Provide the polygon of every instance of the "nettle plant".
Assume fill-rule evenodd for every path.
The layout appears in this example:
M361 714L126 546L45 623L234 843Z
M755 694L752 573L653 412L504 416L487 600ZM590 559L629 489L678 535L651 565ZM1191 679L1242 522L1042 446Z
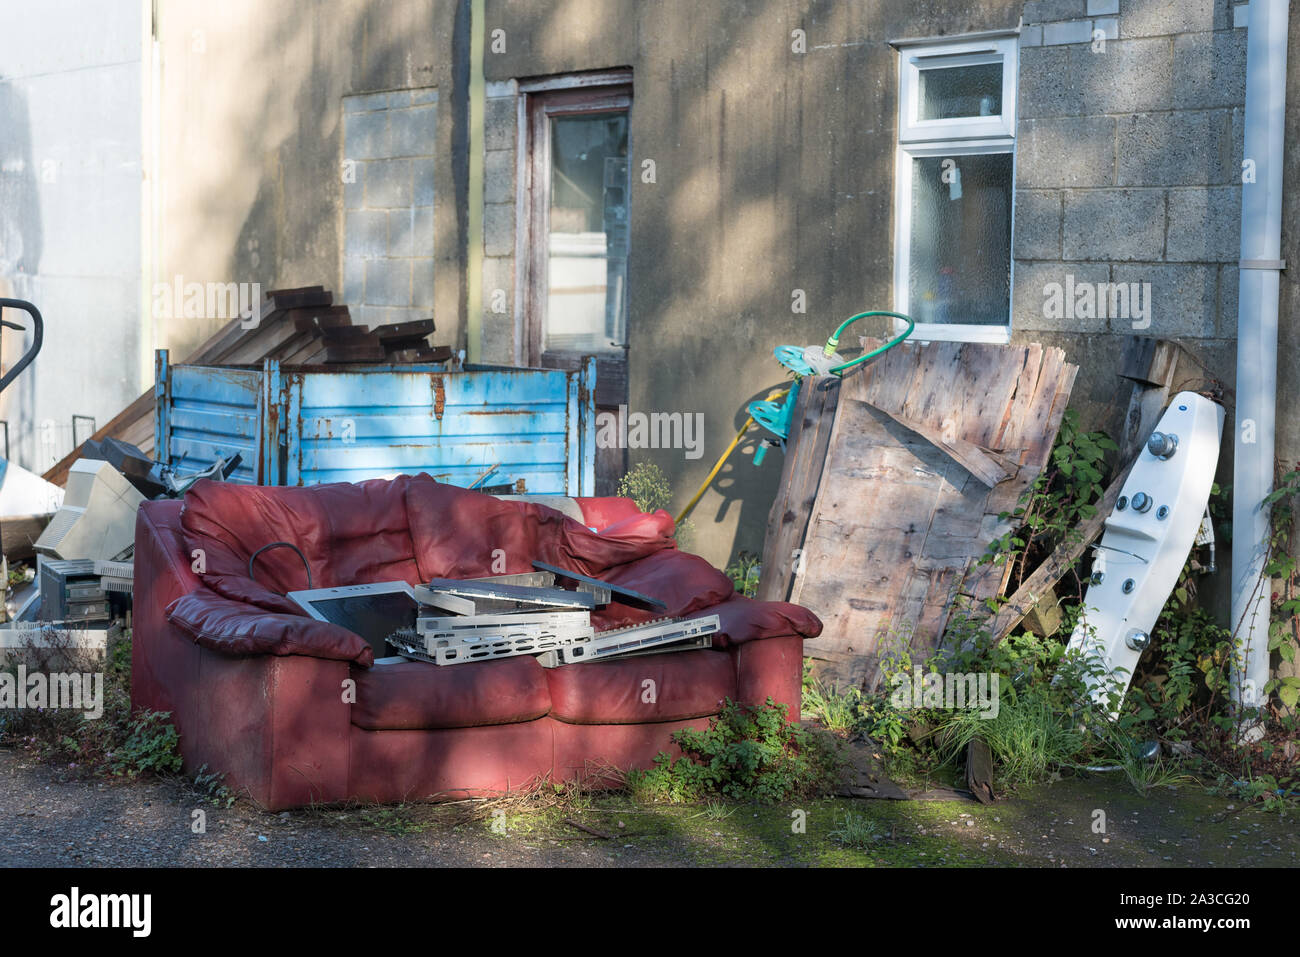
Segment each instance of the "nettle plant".
M1000 521L1014 523L1015 527L992 542L981 561L998 565L1012 563L1011 586L1015 588L1035 564L1059 544L1078 536L1079 525L1095 516L1098 502L1104 492L1103 481L1106 473L1105 454L1119 449L1104 431L1083 432L1079 427L1077 410L1067 408L1047 468L1040 474L1020 505L1013 511L999 514Z
M1284 663L1295 664L1296 643L1300 636L1300 590L1297 586L1300 569L1293 551L1292 532L1296 518L1295 505L1300 492L1300 471L1293 470L1283 476L1274 492L1264 500L1271 508L1271 533L1269 545L1269 558L1263 571L1267 579L1280 579L1282 583L1280 591L1272 595L1272 610L1268 648L1270 653L1276 652ZM1294 709L1300 701L1300 676L1273 677L1263 689L1266 694L1276 692L1283 705Z

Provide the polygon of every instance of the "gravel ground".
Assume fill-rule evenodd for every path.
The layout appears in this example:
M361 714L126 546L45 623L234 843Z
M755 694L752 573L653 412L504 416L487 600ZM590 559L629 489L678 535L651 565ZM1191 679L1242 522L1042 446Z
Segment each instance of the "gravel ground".
M1117 775L1065 780L1024 790L989 807L958 801L821 800L805 803L805 811L740 805L641 807L618 795L590 799L569 808L516 813L501 821L505 834L492 833L490 820L469 820L467 808L428 805L311 809L272 814L241 801L231 808L213 807L181 780L106 781L73 777L25 752L0 748L0 867L342 867L541 866L545 867L776 866L1210 867L1299 866L1300 838L1292 814L1265 813L1208 795L1200 787L1162 788L1140 797ZM850 814L863 819L868 837L853 848L834 837ZM599 838L565 823L568 816L609 837ZM196 810L205 814L205 832L193 831ZM803 831L792 827L792 813L806 818ZM1106 831L1095 831L1099 811L1105 811Z

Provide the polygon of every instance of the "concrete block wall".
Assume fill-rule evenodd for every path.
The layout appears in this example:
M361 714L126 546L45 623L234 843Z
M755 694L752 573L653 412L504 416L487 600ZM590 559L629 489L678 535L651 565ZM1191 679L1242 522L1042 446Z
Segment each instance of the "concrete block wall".
M354 321L371 326L431 316L433 309L434 247L434 182L438 91L421 89L343 96L344 174L343 302L352 308Z
M488 82L485 99L483 261L482 284L481 358L483 362L514 363L517 358L515 315L516 184L519 94L516 80Z
M1227 0L1033 0L1025 5L1021 39L1014 256L1013 328L1018 335L1041 338L1043 333L1141 335L1204 341L1206 347L1233 338L1235 332L1245 81L1246 22ZM1047 305L1052 284L1078 289L1085 283L1150 283L1149 316L1062 315Z

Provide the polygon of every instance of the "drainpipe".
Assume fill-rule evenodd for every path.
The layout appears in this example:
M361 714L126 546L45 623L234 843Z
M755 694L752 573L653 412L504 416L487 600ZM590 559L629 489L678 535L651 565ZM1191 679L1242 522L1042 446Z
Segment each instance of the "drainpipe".
M1279 292L1281 261L1281 220L1289 0L1251 0L1249 7L1239 287L1233 501L1232 622L1244 664L1233 686L1233 698L1244 708L1262 705L1266 699L1263 689L1269 678L1268 640L1271 586L1264 574L1267 544L1271 533L1270 508L1262 502L1273 491ZM1247 733L1258 736L1258 726Z
M471 0L470 55L470 78L468 96L468 148L469 154L468 181L467 258L466 280L467 284L466 344L468 362L478 362L480 358L482 334L482 294L485 175L484 139L485 101L484 54L485 24L485 0Z

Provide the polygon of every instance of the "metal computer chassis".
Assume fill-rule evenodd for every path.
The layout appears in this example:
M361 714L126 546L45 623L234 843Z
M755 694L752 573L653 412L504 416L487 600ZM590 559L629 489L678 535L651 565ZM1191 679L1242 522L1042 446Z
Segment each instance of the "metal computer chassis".
M440 665L458 664L526 654L537 654L564 649L593 642L594 635L588 611L573 611L450 617L421 617L417 619L415 649Z

